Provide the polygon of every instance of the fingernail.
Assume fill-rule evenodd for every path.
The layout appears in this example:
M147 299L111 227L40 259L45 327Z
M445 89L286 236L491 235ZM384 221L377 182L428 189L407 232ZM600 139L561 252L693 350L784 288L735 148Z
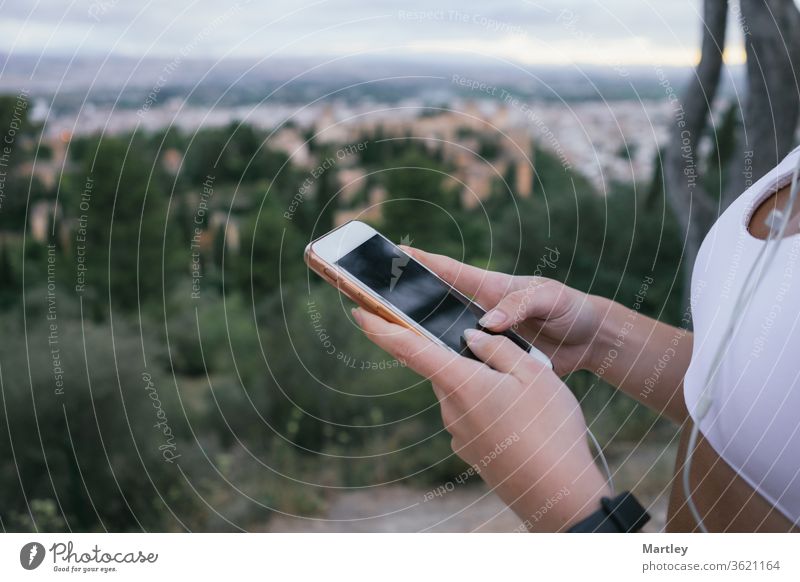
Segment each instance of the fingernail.
M485 314L479 321L479 324L485 327L489 327L496 326L502 324L507 321L508 317L504 312L498 309L494 309Z
M351 313L356 322L360 327L361 325L361 318L360 309L358 308L351 308Z
M477 342L486 334L476 329L470 328L465 330L463 334L468 344Z

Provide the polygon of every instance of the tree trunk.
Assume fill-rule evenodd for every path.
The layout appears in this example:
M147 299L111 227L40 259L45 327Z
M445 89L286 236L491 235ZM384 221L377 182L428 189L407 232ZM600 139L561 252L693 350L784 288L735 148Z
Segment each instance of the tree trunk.
M717 216L718 205L703 187L699 179L698 145L708 122L709 112L718 87L723 62L728 8L728 0L705 0L703 10L703 30L701 59L688 83L676 112L669 143L666 149L663 169L668 200L684 232L684 250L682 260L684 272L684 297L689 298L692 267L703 238Z
M791 151L800 111L800 85L798 79L800 60L800 14L793 0L740 0L741 12L740 23L745 37L748 88L742 119L743 125L737 149L739 157L731 160L724 193L723 206L725 207L755 181L777 165ZM745 174L743 165L747 168L749 175Z
M688 303L692 270L701 242L719 214L750 185L778 164L792 148L800 112L800 13L793 0L740 0L741 11L738 20L744 34L747 57L747 94L742 113L742 127L737 138L736 154L727 163L726 178L720 192L708 192L702 185L698 172L701 165L698 156L698 146L707 126L712 105L718 86L723 63L728 7L728 0L705 0L703 10L703 37L700 61L684 92L664 158L664 176L668 200L684 232L685 239L683 261L685 287L683 296Z

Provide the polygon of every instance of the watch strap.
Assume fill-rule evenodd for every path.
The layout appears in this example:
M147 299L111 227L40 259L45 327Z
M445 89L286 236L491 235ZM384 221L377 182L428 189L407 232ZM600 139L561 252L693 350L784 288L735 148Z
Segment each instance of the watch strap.
M601 498L601 508L583 520L571 527L567 532L582 533L631 533L639 531L650 520L650 516L646 510L630 492L625 492L613 498L605 497Z

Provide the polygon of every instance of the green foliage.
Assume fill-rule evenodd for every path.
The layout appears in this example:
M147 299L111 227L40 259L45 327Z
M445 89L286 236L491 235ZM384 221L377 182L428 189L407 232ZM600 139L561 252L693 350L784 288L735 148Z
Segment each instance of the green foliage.
M262 354L258 361L248 361L256 370L250 371L246 363L239 368L246 382L245 389L265 395L268 406L263 415L275 431L302 448L319 450L332 442L354 446L374 435L373 425L398 422L410 415L433 405L435 401L429 387L368 341L351 320L350 305L334 289L321 285L308 289L288 284L280 296L274 296L257 309ZM397 393L398 386L412 386Z
M17 302L21 288L19 279L17 276L16 270L12 262L8 244L0 241L0 281L2 281L2 285L0 285L0 310L7 308Z
M2 201L2 211L0 211L0 231L17 231L25 224L28 219L26 212L37 202L44 199L53 199L54 194L51 190L47 189L38 177L23 175L16 163L19 159L16 149L11 158L11 166L7 171L2 188L5 195Z
M492 160L496 159L500 151L500 146L498 138L480 138L479 145L478 155L483 158L491 162Z
M363 459L346 459L340 462L340 472L342 481L349 486L357 487L379 482L410 482L416 485L432 486L450 481L463 474L469 466L452 451L450 435L445 431L438 420L425 418L407 420L392 430L386 432L385 438L372 440L365 448ZM342 454L347 452L346 448L334 445L328 452Z
M70 144L71 160L60 186L65 225L75 224L85 213L85 239L79 242L74 231L65 245L27 241L0 242L0 303L5 334L24 339L18 304L25 260L27 342L0 343L5 415L0 415L0 482L7 484L0 516L7 528L23 530L234 529L263 526L273 509L304 514L320 513L326 505L326 488L299 482L358 487L397 481L434 485L454 478L466 468L452 452L431 387L369 342L351 320L349 301L306 270L301 257L307 240L331 228L338 209L336 167L317 175L299 204L295 197L310 174L264 146L265 134L250 127L236 124L185 135L174 129L154 134L77 139ZM543 150L535 151L534 195L527 200L516 196L513 164L481 208L463 209L441 152L415 139L388 137L378 130L354 156L389 193L379 227L388 237L484 266L520 274L537 273L633 306L646 278L653 278L638 307L667 321L678 321L680 240L658 183L647 192L617 184L601 197L586 179ZM568 380L605 441L642 438L652 427L655 417L587 374L575 374ZM153 428L153 405L142 378L148 371L181 449L180 469L161 458L162 435ZM64 395L55 395L47 297L50 284L56 292L60 358L64 371ZM27 218L19 196L6 199L0 224L19 228ZM164 147L186 152L182 169L174 180L161 169ZM196 296L190 278L195 227L200 229L199 254L202 272ZM77 242L85 243L86 289L76 297ZM209 175L214 181L208 209L198 222L198 194ZM482 140L480 151L488 157L498 156L496 140ZM311 143L315 156L331 156L331 145ZM227 248L219 212L230 219ZM52 196L34 182L32 199ZM196 502L198 494L215 507L217 514ZM7 186L21 192L30 184L8 182ZM91 177L88 208L81 207Z
M247 298L255 301L279 290L282 281L287 283L298 280L306 270L302 261L305 242L299 233L294 223L283 216L284 208L280 206L275 197L267 195L261 208L254 211L241 227L242 239L240 253L237 259L236 272L240 289Z
M181 180L190 185L202 184L209 175L219 182L244 183L267 179L274 180L289 157L285 154L276 152L264 147L264 137L251 126L234 123L224 128L203 130L197 133L187 146L181 176Z
M0 137L1 135L5 146L9 144L4 140L7 138L12 142L16 143L19 138L31 134L34 129L30 120L29 109L29 100L27 96L23 94L15 95L7 94L5 95L0 95Z
M313 199L308 203L308 207L304 210L307 217L305 221L305 228L301 227L303 233L314 233L314 238L330 231L334 226L334 214L338 207L337 200L338 185L333 170L324 170L315 181L315 189ZM329 155L323 152L322 157ZM306 211L313 208L310 213Z
M537 193L529 199L518 200L518 208L507 206L497 216L495 259L491 268L525 274L537 272L582 290L612 298L631 308L646 278L652 278L640 307L643 312L676 323L680 320L680 285L679 266L681 245L674 219L667 209L663 197L651 202L651 209L645 204L644 193L631 186L615 184L605 198L597 195L581 177L550 162L542 163L549 156L537 151ZM543 257L550 254L549 248L557 251L558 261L554 268L543 263Z
M462 254L464 246L459 228L460 204L457 191L444 186L444 180L447 175L443 167L419 151L410 150L395 160L392 166L385 171L384 179L390 198L383 206L381 231L394 242L412 240L414 245L424 248L445 245L442 251L458 257Z
M43 151L35 152L35 138L40 128L30 121L30 103L27 94L0 95L0 153L2 160L0 167L0 231L17 231L26 220L26 209L42 199L54 195L41 182L37 177L24 170L24 165L32 160L35 155L45 155Z
M175 245L177 229L168 229L169 216L166 211L167 193L166 179L154 151L148 148L144 138L133 136L128 139L113 137L94 140L91 147L81 149L78 169L70 175L65 194L65 211L71 216L85 216L85 251L86 279L84 293L96 318L102 317L109 303L128 311L133 311L143 303L160 300L163 294L172 284L182 257ZM80 204L88 197L90 206L83 211ZM78 254L73 257L73 273L78 267ZM162 270L168 277L162 282Z
M242 296L238 294L232 294L224 299L212 288L199 291L196 298L192 298L192 290L186 285L182 285L175 293L170 303L174 307L165 314L165 329L168 336L170 351L169 367L177 374L194 376L218 373L222 370L231 370L231 366L227 365L231 344L235 345L243 343L242 338L255 339L248 333L253 329L249 321L253 317L244 308ZM182 304L188 304L189 308L178 308Z
M16 318L8 317L2 322L4 331L26 341L0 343L0 370L2 374L3 410L0 416L0 479L4 483L2 512L5 525L11 529L59 530L67 527L75 531L159 530L181 527L172 514L189 510L192 499L176 465L166 462L159 448L167 443L163 434L153 425L159 420L143 379L144 372L150 373L163 409L176 416L179 410L163 374L143 366L139 338L121 326L115 328L112 343L109 328L69 319L65 316L54 319L29 318L25 334ZM175 423L176 438L181 438Z

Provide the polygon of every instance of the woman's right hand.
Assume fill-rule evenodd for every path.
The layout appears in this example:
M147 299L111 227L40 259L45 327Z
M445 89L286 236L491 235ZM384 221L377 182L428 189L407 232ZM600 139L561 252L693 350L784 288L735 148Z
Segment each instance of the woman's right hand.
M535 276L514 276L482 269L464 264L448 257L404 247L411 255L458 290L489 310L480 323L487 329L496 332L512 329L531 342L551 359L557 374L564 375L578 369L594 367L595 346L606 309L603 305L604 299L578 291L551 279Z

